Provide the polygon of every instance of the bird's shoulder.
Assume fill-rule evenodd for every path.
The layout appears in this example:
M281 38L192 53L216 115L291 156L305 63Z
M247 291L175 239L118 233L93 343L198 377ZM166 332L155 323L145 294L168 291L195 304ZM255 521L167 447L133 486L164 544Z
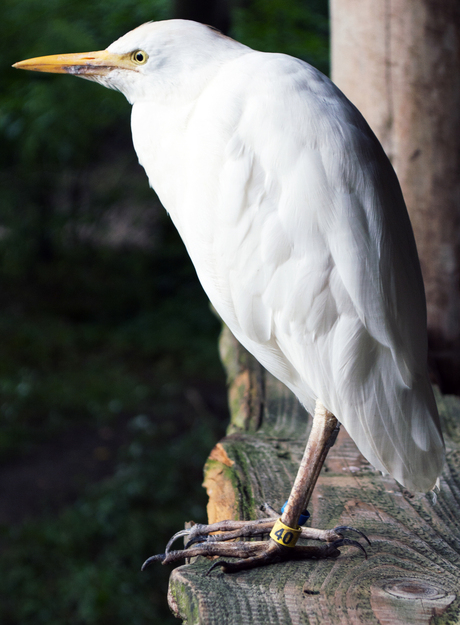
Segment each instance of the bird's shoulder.
M291 168L293 158L310 150L319 153L326 166L331 162L343 162L341 178L351 178L359 168L369 168L375 159L385 166L386 158L377 140L362 115L330 79L305 61L280 53L265 53L249 50L223 64L205 87L196 104L197 118L200 131L207 126L212 133L216 128L222 141L234 142L236 137L250 150L271 157L276 168L285 166ZM274 146L272 151L269 147L270 143Z
M335 96L340 93L329 78L313 66L303 60L281 53L260 52L255 50L247 49L239 56L221 65L221 75L230 87L234 85L247 86L251 93L259 89L261 93L266 89L272 94L283 93L289 84L292 88L304 90L320 96Z

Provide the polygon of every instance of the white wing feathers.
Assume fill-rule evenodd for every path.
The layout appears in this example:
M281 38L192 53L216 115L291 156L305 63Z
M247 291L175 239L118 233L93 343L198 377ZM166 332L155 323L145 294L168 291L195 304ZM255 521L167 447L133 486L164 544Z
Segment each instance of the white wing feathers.
M395 173L363 118L330 81L308 65L284 55L272 55L250 52L223 67L199 98L188 126L190 151L186 162L193 162L184 178L187 200L177 211L176 220L202 283L216 309L239 340L312 411L317 397L345 426L365 457L377 468L389 473L409 489L426 491L433 487L443 464L443 444L433 395L426 373L427 348L424 291L412 231ZM205 230L200 240L195 236L197 219Z

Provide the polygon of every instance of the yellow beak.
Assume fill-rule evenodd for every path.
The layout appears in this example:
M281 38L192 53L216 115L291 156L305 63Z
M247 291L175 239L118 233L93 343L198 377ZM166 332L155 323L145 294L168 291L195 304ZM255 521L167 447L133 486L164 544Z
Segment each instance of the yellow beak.
M66 73L76 75L88 76L95 75L105 75L115 68L136 70L136 66L132 61L129 54L120 55L103 50L102 51L73 54L53 55L34 58L18 62L13 65L14 68L41 72L56 73Z

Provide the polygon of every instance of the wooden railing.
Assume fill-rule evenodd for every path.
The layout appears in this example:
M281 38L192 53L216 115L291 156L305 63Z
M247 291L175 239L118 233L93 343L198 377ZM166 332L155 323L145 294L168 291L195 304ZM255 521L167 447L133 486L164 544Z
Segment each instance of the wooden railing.
M365 532L372 542L367 561L356 548L342 547L338 559L281 563L228 576L216 570L206 577L209 561L203 558L174 570L170 578L169 603L172 611L188 625L286 625L290 624L333 625L355 623L390 625L460 623L460 398L437 396L448 449L447 460L437 501L430 495L412 495L391 479L375 471L361 455L343 428L334 447L330 451L310 504L311 526L319 528L332 528L339 525L351 525ZM259 507L265 501L278 509L287 498L307 439L311 420L292 394L268 373L224 330L221 340L221 354L228 373L231 419L228 434L212 451L205 468L205 483L209 497L209 522L230 518L245 519L263 517Z

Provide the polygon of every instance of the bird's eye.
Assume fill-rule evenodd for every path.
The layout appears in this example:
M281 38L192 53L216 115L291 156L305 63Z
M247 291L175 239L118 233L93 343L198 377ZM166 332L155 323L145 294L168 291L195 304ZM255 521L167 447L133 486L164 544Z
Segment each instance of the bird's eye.
M145 64L147 62L148 58L148 57L147 53L141 50L136 50L138 51L134 51L131 55L131 58L136 64L141 65Z

